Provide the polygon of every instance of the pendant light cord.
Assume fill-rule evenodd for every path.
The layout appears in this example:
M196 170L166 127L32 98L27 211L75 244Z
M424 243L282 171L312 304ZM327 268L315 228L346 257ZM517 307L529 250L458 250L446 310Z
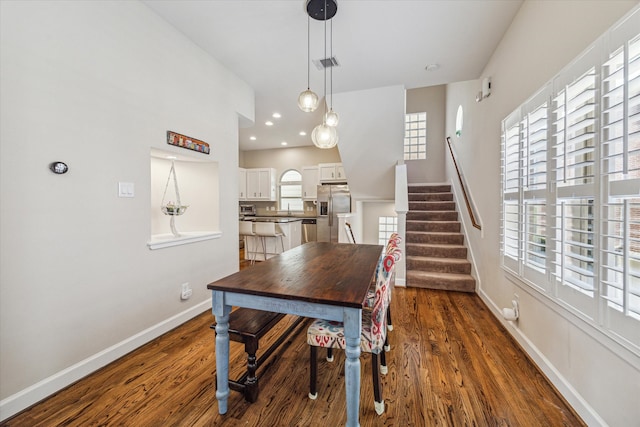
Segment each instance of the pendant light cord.
M326 62L327 44L327 33L326 29L327 25L327 2L328 1L324 0L324 57ZM324 99L325 105L325 118L328 111L327 107L326 84L326 65L325 63L324 72L324 93L325 101ZM325 121L325 119L323 119L323 124Z
M330 61L331 65L330 76L330 110L332 110L333 94L333 55L332 51L333 41L332 21L331 19L330 26Z
M310 16L308 15L308 41L307 51L308 55L307 62L308 85L307 90L310 90Z

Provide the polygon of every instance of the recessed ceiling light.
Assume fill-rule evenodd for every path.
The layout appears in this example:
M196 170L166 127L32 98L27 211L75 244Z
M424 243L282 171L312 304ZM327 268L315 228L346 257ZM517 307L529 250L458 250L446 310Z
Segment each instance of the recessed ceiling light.
M271 121L267 121L266 120L265 125L270 126L274 125L273 124L273 122Z
M299 134L301 136L305 136L308 134L304 131L300 131Z
M249 139L253 141L257 140L256 139L256 137L254 136L250 136L250 138Z
M281 144L282 146L286 146L287 144L287 142L286 141L282 141Z
M272 114L272 117L275 118L281 118L281 114L276 112Z
M174 160L178 158L175 156L173 156L169 155L171 156L166 156L167 159L171 159Z
M435 64L428 64L425 68L426 71L435 71L440 68L439 64L433 63Z

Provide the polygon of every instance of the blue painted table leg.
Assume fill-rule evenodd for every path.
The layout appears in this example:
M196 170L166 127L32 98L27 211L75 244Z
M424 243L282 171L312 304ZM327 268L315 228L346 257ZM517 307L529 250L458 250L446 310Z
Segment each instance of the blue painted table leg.
M345 380L347 407L347 427L359 427L359 409L360 387L360 345L361 323L361 309L345 309L344 314L345 337L346 343Z
M216 336L215 343L217 382L216 398L218 399L219 413L224 415L227 411L227 406L228 398L230 393L228 380L229 376L229 336L228 332L229 326L229 316L232 306L224 305L224 292L213 291L212 309L216 319Z

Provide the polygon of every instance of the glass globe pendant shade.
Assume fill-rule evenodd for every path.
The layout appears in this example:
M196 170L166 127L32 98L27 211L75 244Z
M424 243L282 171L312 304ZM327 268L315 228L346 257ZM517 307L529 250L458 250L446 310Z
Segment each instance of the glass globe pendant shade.
M338 137L336 128L323 123L315 127L311 135L312 140L315 146L322 149L327 149L332 148L336 146L338 142Z
M327 126L335 127L337 126L339 121L339 117L337 113L331 109L326 113L325 118L325 122Z
M318 106L318 100L319 102L318 96L314 92L308 89L300 93L298 100L298 105L301 110L305 112L312 112L316 110Z

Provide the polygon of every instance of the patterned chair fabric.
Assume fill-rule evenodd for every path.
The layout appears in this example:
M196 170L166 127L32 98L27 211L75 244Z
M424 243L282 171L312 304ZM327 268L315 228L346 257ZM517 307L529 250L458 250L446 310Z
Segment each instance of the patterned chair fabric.
M401 251L398 245L401 243L402 239L397 233L393 233L390 238L384 250L384 253L391 255L394 257L396 263L400 260L401 256ZM373 285L369 290L364 306L367 308L372 308L374 303L375 295L375 288ZM376 278L380 267L380 263L379 263L376 270ZM389 299L391 296L391 290L389 293ZM389 328L391 331L392 327ZM391 324L389 321L389 326Z

